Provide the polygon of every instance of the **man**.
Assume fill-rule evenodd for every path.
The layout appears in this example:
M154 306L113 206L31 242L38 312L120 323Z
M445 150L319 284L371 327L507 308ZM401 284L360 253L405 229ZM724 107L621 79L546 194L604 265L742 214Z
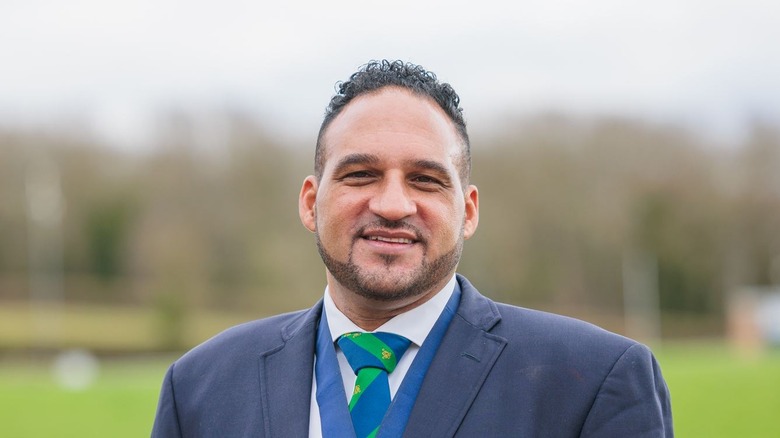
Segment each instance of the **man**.
M313 232L326 269L327 286L323 299L309 310L281 315L232 328L190 351L170 367L163 385L152 435L156 437L454 437L664 437L673 435L668 391L655 359L645 346L578 320L496 303L482 296L464 277L455 274L464 241L475 233L479 217L478 188L469 184L470 146L457 96L451 87L416 65L384 61L369 63L347 81L331 101L320 130L315 157L315 175L305 178L299 197L299 215L304 226ZM355 365L360 354L380 364Z

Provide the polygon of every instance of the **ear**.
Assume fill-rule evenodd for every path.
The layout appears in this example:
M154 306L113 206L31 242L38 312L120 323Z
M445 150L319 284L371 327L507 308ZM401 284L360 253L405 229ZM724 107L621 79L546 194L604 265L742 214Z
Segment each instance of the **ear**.
M466 189L465 200L464 225L464 238L469 239L476 231L479 220L479 207L478 190L476 186L471 185Z
M317 179L311 175L304 180L299 197L299 216L302 223L310 232L315 232L316 228L316 198L318 186Z

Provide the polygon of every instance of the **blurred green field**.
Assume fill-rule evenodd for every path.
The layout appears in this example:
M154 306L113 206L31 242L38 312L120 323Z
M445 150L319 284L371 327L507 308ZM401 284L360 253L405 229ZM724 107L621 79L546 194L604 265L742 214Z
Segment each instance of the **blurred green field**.
M93 386L81 391L66 390L57 385L48 364L28 361L0 362L0 436L12 438L35 437L133 437L148 436L152 424L159 387L166 368L173 358L159 357L142 359L108 360L101 362L99 375ZM720 345L704 344L674 344L655 349L672 394L676 435L682 437L780 437L780 353L776 351L750 357L740 356Z
M153 359L109 360L100 363L98 375L93 385L83 390L68 390L57 384L50 364L26 361L0 362L0 436L9 438L40 437L138 437L149 436L156 406L157 396L165 370L173 358L157 358Z
M676 435L682 437L730 437L749 438L780 437L780 351L776 350L760 353L756 352L740 354L721 345L687 343L667 346L655 350L671 394Z

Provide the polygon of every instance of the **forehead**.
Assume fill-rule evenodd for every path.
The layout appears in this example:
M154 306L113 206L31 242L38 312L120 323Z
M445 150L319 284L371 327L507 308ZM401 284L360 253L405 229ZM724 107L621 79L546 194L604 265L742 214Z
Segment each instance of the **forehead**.
M440 107L430 98L417 95L408 90L397 87L386 87L376 92L359 96L349 103L331 123L323 136L325 151L326 166L332 158L355 153L368 153L401 159L416 157L446 159L452 165L461 153L461 143L454 124Z

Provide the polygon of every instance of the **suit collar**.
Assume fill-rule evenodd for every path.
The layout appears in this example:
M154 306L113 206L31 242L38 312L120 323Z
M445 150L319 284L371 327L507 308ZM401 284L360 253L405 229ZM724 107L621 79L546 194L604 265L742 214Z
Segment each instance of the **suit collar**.
M316 305L285 326L281 327L281 344L261 354L259 361L260 391L262 398L264 425L266 436L308 437L308 421L310 413L311 381L313 373L316 331L322 308L321 300Z
M429 367L403 435L408 437L427 436L437 436L448 437L454 435L494 365L507 343L506 339L489 333L491 329L499 322L501 318L495 303L481 295L464 277L458 275L458 281L462 292L461 301L456 315L451 323L434 360Z
M477 290L464 276L457 274L457 279L462 291L461 303L458 309L458 316L468 323L481 330L485 331L489 331L500 321L501 317L495 302L481 295Z
M281 332L282 340L286 342L293 337L298 335L302 331L307 331L307 334L311 334L311 329L316 330L322 310L323 302L321 298L314 306L309 309L304 311L299 317L294 319L287 324L281 327Z
M507 341L488 332L502 319L495 303L481 295L464 276L457 275L462 294L458 310L426 375L407 424L404 436L453 436ZM304 437L308 436L308 420L310 412L310 387L314 362L316 332L322 310L322 300L281 329L282 344L261 353L259 364L259 370L265 432L267 436ZM469 391L453 391L452 388L469 388ZM296 382L301 384L296 390L292 389Z

